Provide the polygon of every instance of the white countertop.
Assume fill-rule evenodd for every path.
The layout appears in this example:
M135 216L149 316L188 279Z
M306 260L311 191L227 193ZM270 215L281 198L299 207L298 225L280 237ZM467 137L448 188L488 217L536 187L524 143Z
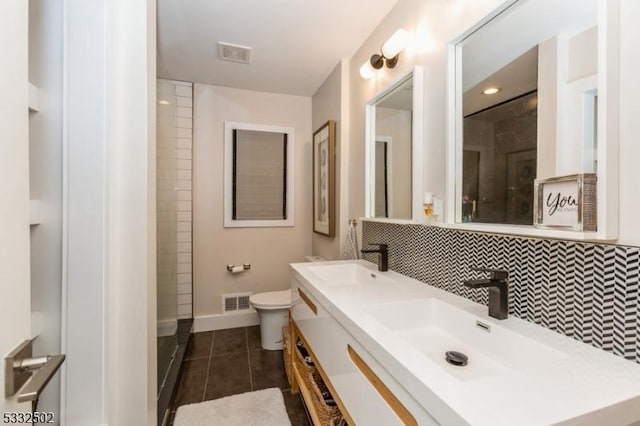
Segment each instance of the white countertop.
M487 307L391 271L379 272L374 264L362 260L291 264L292 276L319 301L324 307L404 387L422 407L443 424L502 425L529 425L566 424L603 425L628 424L640 420L640 365L513 316L501 321L488 317ZM439 365L375 320L363 310L369 306L384 303L406 301L434 297L476 316L487 324L495 324L562 352L568 356L544 365L518 371L508 370L503 373L473 380L463 381L450 374ZM308 268L334 264L357 263L377 274L392 279L393 283L371 286L327 285Z

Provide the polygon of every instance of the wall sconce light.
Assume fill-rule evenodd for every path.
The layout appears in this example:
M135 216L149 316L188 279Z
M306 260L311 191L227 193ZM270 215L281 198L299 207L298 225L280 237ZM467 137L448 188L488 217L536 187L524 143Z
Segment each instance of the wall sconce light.
M407 47L409 40L409 33L405 30L399 29L384 43L381 49L381 54L373 54L369 61L365 62L360 68L360 73L363 78L368 79L375 75L375 71L381 69L385 64L387 68L394 68L398 61L399 54Z

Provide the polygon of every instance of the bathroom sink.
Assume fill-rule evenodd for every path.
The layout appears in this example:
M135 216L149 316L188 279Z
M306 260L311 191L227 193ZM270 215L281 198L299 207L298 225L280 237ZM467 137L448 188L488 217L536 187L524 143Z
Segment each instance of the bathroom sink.
M393 284L394 282L376 271L373 271L359 264L352 263L348 264L333 264L327 265L309 266L308 270L318 277L325 286L353 286L379 284Z
M428 298L408 301L373 305L363 308L365 312L381 325L425 355L459 380L473 380L501 374L510 371L521 371L538 368L547 363L567 357L564 353L489 321L483 319L436 298ZM463 366L452 365L444 358L447 351L454 351L464 354L468 359L467 364Z

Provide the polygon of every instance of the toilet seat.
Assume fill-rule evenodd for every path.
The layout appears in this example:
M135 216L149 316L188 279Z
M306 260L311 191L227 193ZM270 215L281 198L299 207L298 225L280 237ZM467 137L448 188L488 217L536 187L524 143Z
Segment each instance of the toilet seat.
M254 308L261 309L280 309L289 308L292 303L291 289L287 289L287 290L257 293L250 296L249 301Z

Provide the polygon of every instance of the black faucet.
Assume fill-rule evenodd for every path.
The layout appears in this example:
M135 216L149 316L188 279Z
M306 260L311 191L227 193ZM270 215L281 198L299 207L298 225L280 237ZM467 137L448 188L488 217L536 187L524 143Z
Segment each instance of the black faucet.
M507 319L508 315L508 271L499 269L479 268L469 268L473 271L486 272L490 273L490 279L468 280L463 282L464 285L470 288L483 288L488 287L489 297L489 316L500 320Z
M378 271L388 271L388 245L381 243L370 243L370 245L376 245L380 247L377 249L362 249L361 252L364 253L379 253L378 260Z

